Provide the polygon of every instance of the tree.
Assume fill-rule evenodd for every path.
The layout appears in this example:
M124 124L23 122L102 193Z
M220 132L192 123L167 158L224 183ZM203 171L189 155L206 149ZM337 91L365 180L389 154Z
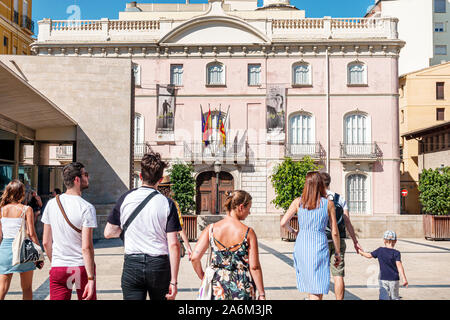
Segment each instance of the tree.
M420 175L418 191L420 192L419 199L423 207L423 211L428 214L437 215L450 215L450 167L447 167L435 169L424 169Z
M171 190L174 196L173 195L174 200L178 203L182 214L192 214L195 208L195 186L196 188L195 180L193 176L194 171L192 165L180 163L175 163L169 171L171 184Z
M310 157L306 156L300 161L294 161L290 158L285 158L283 162L277 165L274 169L273 173L270 178L276 194L276 198L272 202L277 208L281 208L285 211L288 209L293 200L301 196L304 186L306 175L309 171L319 170L319 168Z

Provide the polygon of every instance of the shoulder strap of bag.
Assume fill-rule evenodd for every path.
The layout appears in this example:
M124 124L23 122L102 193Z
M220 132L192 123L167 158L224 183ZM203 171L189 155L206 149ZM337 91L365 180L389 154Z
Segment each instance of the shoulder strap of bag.
M208 250L209 250L207 258L205 264L205 269L209 266L211 265L212 253L212 244L214 240L213 239L213 230L214 224L211 224L211 226L209 229L209 239L208 244L209 242L209 246Z
M74 229L76 232L81 233L82 231L73 225L68 218L60 201L59 196L60 195L56 195L56 200L61 211L66 221L72 229Z
M19 218L25 219L26 218L25 214L28 207L27 205L23 205L22 210L22 212ZM16 207L17 209L17 206Z
M142 210L146 205L158 192L156 191L154 191L144 199L141 203L133 212L124 225L121 233L120 236L121 239L124 240L124 237L125 233L129 226L132 222Z

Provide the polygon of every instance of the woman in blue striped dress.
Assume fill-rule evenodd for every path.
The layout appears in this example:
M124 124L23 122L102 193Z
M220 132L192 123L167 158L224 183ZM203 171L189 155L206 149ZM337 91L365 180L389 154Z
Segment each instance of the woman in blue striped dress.
M336 264L340 263L340 243L334 205L332 201L328 201L326 197L326 190L319 172L309 172L306 176L304 189L301 197L294 200L286 213L283 217L280 225L293 233L297 235L293 254L297 280L297 287L300 292L308 292L310 300L322 300L323 294L328 294L330 278L329 255L328 244L325 229L329 220L331 225L332 237L336 250ZM289 222L296 212L298 216L299 230L296 230L289 226Z

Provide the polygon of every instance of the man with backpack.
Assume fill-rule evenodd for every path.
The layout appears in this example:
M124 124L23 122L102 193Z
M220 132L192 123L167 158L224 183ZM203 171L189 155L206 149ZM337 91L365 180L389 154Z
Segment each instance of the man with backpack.
M359 244L352 225L350 219L348 208L345 200L337 193L332 192L329 188L331 182L331 178L329 174L325 172L321 172L321 176L327 190L327 196L328 200L332 200L334 203L336 211L336 218L340 235L340 244L341 262L337 267L334 265L335 261L333 240L332 240L330 226L328 225L326 229L328 240L330 255L330 265L331 273L334 279L335 287L334 291L335 291L336 300L344 300L345 285L344 280L345 272L344 268L345 266L344 257L346 249L345 239L347 230L353 242L357 255L360 250L363 251L362 247Z
M180 260L180 243L176 235L182 230L180 223L176 206L174 202L157 191L159 183L162 181L164 169L169 165L162 160L159 153L150 152L144 155L141 162L141 174L142 186L136 189L130 190L120 197L108 218L104 233L105 238L121 238L124 242L124 262L121 283L124 300L146 300L147 296L152 300L174 300L177 294L177 282Z

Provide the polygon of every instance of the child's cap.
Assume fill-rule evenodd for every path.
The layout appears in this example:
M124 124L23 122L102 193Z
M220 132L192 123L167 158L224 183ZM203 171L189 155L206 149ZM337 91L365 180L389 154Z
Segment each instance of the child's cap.
M388 240L397 240L397 237L395 232L389 230L384 233L383 239Z

